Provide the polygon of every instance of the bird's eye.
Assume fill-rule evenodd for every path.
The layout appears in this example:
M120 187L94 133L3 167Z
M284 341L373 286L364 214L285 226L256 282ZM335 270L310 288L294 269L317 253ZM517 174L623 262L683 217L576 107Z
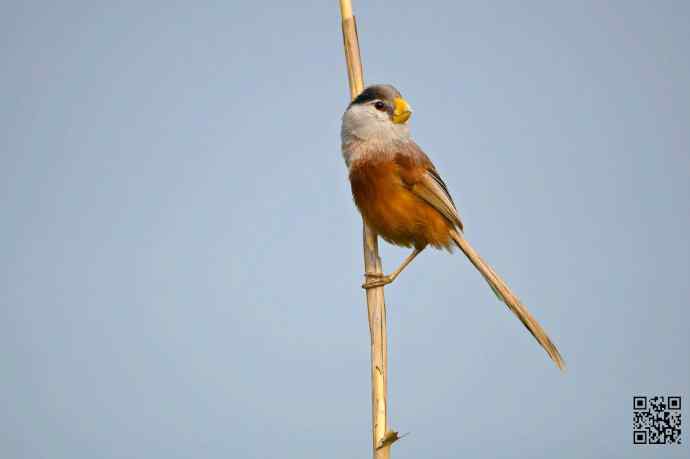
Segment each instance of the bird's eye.
M384 111L386 107L385 103L381 101L377 101L374 105L375 108L380 111Z

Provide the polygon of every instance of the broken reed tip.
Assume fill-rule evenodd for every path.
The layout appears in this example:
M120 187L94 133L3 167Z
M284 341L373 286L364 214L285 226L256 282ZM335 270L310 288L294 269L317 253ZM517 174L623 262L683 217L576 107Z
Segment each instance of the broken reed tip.
M352 9L351 0L340 0L340 8L342 20L345 20L352 17L353 16L352 11Z
M388 430L384 435L379 442L375 450L379 450L389 446L400 439L410 434L410 431L400 436L398 431L392 431Z

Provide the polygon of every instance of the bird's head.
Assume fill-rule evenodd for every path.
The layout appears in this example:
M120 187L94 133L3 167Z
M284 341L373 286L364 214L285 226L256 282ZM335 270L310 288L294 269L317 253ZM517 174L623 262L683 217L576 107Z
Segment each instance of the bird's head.
M344 114L342 128L343 141L350 137L360 140L378 140L384 142L388 140L406 140L409 136L409 129L407 124L412 114L412 109L396 88L390 85L374 85L368 87L351 102Z

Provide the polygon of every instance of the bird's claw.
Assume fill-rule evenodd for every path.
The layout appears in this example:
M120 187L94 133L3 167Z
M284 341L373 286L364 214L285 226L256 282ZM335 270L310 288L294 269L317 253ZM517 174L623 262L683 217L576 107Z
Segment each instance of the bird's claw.
M366 281L362 285L362 289L368 289L380 287L389 284L394 280L382 273L365 273Z

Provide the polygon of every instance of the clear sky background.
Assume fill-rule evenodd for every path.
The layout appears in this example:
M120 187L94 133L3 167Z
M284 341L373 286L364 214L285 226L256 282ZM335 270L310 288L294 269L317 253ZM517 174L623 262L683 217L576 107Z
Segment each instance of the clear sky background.
M369 336L362 289L361 220L353 204L339 145L340 117L349 99L336 0L283 2L6 2L0 8L0 258L0 456L4 458L370 458ZM396 430L413 432L393 448L394 458L653 458L688 457L688 427L681 447L632 447L632 396L682 395L686 420L689 413L690 185L690 3L681 1L384 2L356 0L366 82L394 83L414 107L411 129L447 182L466 224L466 236L508 281L557 343L570 368L562 375L516 319L495 297L464 257L428 250L386 291L390 334L390 421ZM393 269L408 252L382 244L385 270Z

